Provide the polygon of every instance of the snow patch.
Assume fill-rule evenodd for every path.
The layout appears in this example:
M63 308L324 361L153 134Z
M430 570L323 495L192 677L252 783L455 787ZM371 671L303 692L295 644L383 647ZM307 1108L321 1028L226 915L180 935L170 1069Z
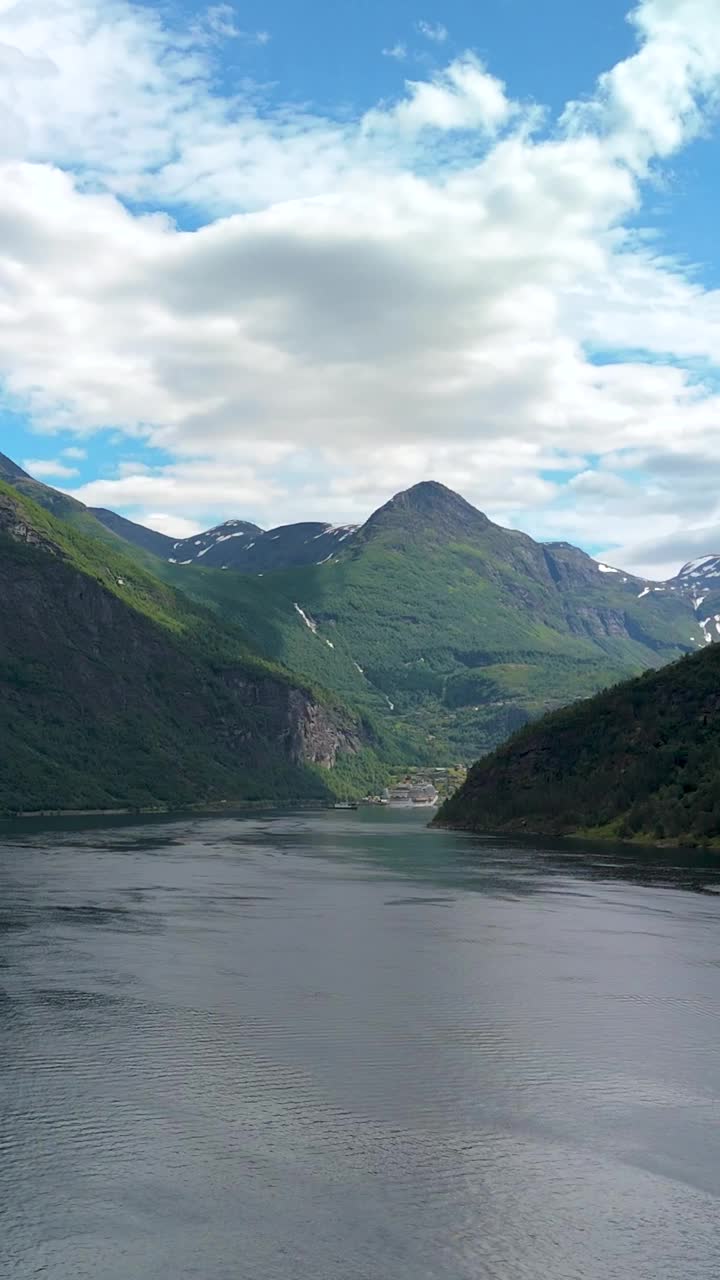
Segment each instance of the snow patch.
M645 587L643 591L639 594L637 598L641 599L650 594L651 590L650 587Z
M231 533L218 536L216 540L216 545L222 543L231 539L246 536L243 531ZM201 552L200 555L205 554L205 552Z
M679 576L698 576L704 567L718 560L717 555L709 555L704 557L691 561L684 565L680 572Z
M598 563L598 568L599 572L606 574L615 574L620 571L615 568L613 568L603 563Z

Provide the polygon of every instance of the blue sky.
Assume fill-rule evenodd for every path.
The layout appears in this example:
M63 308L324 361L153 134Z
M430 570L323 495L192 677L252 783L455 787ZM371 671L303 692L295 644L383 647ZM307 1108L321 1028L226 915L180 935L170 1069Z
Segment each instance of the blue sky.
M447 1L437 11L403 0L363 3L128 4L123 0L0 0L0 176L5 194L0 262L0 448L51 484L178 534L236 515L268 525L295 518L360 519L395 490L431 476L460 489L495 518L541 537L569 539L635 569L664 574L688 556L720 548L719 470L720 260L716 245L720 41L714 0L607 0L600 4L521 0Z

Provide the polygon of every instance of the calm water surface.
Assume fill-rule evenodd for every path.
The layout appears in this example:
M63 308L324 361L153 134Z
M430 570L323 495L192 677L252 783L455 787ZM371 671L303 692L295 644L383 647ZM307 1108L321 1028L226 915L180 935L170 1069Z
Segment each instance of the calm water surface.
M720 860L691 854L594 852L427 832L422 814L363 812L2 826L0 834L0 1274L6 1280L280 1280L717 1280L720 1262Z

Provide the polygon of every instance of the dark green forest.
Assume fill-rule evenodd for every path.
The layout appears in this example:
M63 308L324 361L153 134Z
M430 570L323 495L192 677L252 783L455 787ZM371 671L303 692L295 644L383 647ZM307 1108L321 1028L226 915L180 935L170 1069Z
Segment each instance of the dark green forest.
M506 830L558 834L583 833L620 838L703 843L720 841L720 646L716 645L662 669L621 684L593 698L547 716L515 734L503 747L476 763L466 781L438 814L438 823L470 830Z
M327 799L337 794L356 794L376 782L381 763L362 718L310 682L302 682L253 650L244 636L151 575L117 547L89 538L0 482L0 594L3 610L0 632L0 812L87 808L139 808L230 800Z

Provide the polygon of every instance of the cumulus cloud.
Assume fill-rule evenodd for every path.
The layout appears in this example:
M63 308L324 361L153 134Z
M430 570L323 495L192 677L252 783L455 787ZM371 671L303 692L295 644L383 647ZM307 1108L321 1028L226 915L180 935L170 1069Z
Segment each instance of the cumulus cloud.
M632 549L671 534L687 515L661 475L664 460L693 456L705 471L720 462L720 401L711 371L720 363L720 297L626 228L640 216L646 174L710 124L720 82L720 47L714 0L644 0L633 12L639 51L604 75L583 103L571 103L558 123L517 101L470 50L425 79L407 82L396 99L342 120L246 95L223 99L214 89L214 43L162 24L160 12L114 0L0 2L0 352L0 371L13 406L25 406L40 430L70 430L80 437L108 428L166 450L174 460L161 468L133 468L78 489L83 500L174 520L236 515L270 524L294 517L361 518L391 491L431 475L455 486L499 518L544 533ZM712 499L694 494L694 516L712 530ZM637 504L640 475L652 505Z
M701 131L707 119L706 110L717 106L720 37L715 0L642 0L629 16L642 42L638 53L613 67L601 77L594 96L583 103L570 103L565 114L565 123L578 133L596 129L619 159L641 171L653 160L668 156Z
M164 533L179 540L190 537L204 530L204 526L195 521L171 513L147 511L139 512L140 522L147 527L159 532Z
M38 479L50 478L59 479L67 479L75 476L79 473L76 468L69 467L59 459L40 459L34 458L24 460L23 467L29 474Z
M424 129L449 130L478 130L492 134L508 121L515 107L507 99L503 82L487 72L482 62L473 54L468 52L434 75L430 81L406 81L404 97L392 107L373 110L366 114L364 124L366 131L397 131L413 133Z

